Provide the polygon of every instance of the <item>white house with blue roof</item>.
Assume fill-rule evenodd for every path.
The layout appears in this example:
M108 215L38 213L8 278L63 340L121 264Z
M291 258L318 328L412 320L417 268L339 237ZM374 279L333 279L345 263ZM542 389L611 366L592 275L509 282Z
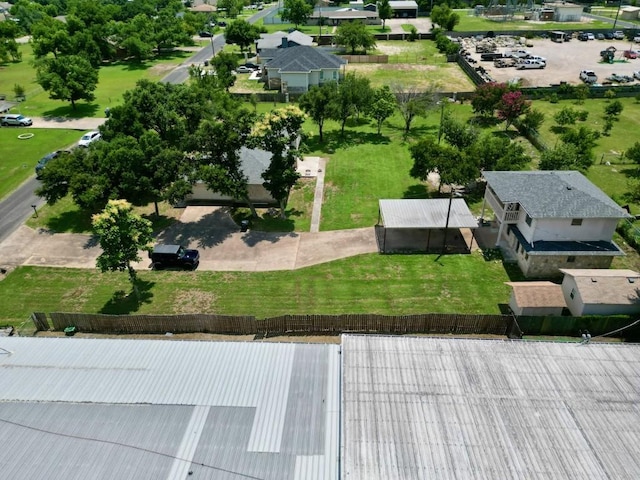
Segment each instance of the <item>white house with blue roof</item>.
M515 259L526 277L552 277L561 275L560 268L609 268L614 257L625 255L612 240L618 221L631 216L578 171L494 171L483 173L487 183L482 210L483 219L487 205L494 212L497 231L496 246L502 249L506 257Z

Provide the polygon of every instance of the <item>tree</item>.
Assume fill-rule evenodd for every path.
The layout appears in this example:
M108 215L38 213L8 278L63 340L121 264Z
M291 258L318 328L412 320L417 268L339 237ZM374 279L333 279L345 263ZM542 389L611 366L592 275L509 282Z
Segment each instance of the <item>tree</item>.
M576 148L573 144L561 143L554 148L545 150L541 153L539 165L539 170L572 170L578 168L578 153Z
M153 25L154 34L153 39L158 50L167 49L172 49L180 45L190 44L192 40L183 27L183 21L175 17L175 13L164 9L154 18Z
M34 54L38 58L44 57L51 53L56 59L59 55L75 53L71 51L72 43L65 23L50 17L46 17L32 25L32 35L31 42Z
M529 109L529 111L525 114L524 118L520 122L520 127L526 132L537 132L539 128L544 121L545 115L540 111L536 109Z
M422 139L410 147L410 152L414 163L410 171L410 176L423 181L427 180L429 173L437 173L440 178L440 185L445 184L450 185L454 184L459 185L463 185L473 180L479 176L479 169L472 159L457 149L447 145L441 145L432 137L429 136Z
M38 61L36 76L36 81L44 90L48 91L51 99L71 101L72 109L76 110L76 102L80 100L93 101L95 97L94 92L97 86L98 78L98 72L84 57L77 55L69 55L56 58L44 58Z
M492 133L487 132L481 136L470 146L465 150L465 154L469 157L474 159L480 169L489 171L494 170L520 170L532 160L525 152L524 148L521 144L511 140L506 136L497 136Z
M225 30L225 38L227 42L238 45L243 53L245 48L250 47L254 42L256 40L260 38L260 32L257 27L248 23L247 21L240 19L241 20L236 20L228 25Z
M520 91L510 91L503 94L497 108L497 115L499 119L505 121L505 130L507 130L512 123L529 110L530 106L530 102L526 100Z
M378 136L381 132L381 127L384 121L392 116L396 108L396 98L388 86L385 85L373 90L372 98L368 105L367 114L376 121Z
M237 66L237 61L235 56L233 53L221 51L211 59L211 64L215 70L219 85L228 91L230 87L234 85L236 80L236 76L233 72Z
M137 274L131 263L141 261L139 250L150 251L152 248L152 227L151 222L134 213L132 205L124 200L110 200L102 212L93 216L92 220L93 230L98 237L102 253L97 257L96 264L101 272L112 271L127 271L135 295L139 298L139 291L137 287Z
M343 135L346 122L353 114L358 112L366 107L371 95L370 81L365 77L359 77L352 73L348 73L345 77L338 85L337 93L332 97L331 104L331 117L341 123L341 132Z
M590 93L590 89L589 85L583 83L574 87L574 95L576 99L576 104L583 104L585 100L589 98Z
M242 10L244 3L242 0L218 0L217 6L219 11L226 11L226 15L230 18L236 18L237 16Z
M569 144L575 147L576 151L575 160L572 161L574 167L585 172L594 162L593 150L597 144L597 140L601 135L596 131L584 126L581 126L576 129L569 129L561 135L561 139L565 144Z
M383 32L385 27L386 20L393 17L393 10L390 5L389 0L380 0L377 5L378 16L382 21Z
M18 50L18 45L15 39L20 33L19 27L13 21L4 21L0 23L0 62L5 63L10 60L16 62L22 60L22 53Z
M319 140L323 143L323 130L324 122L331 117L331 108L332 100L337 93L337 86L335 82L328 82L318 86L313 86L304 94L300 97L299 102L300 108L319 126Z
M460 19L459 15L452 10L448 5L444 4L434 6L431 12L431 17L432 23L439 25L442 28L447 31L452 31L457 24L459 23Z
M564 107L554 115L554 119L557 124L562 127L565 127L569 125L575 125L578 117L578 112L571 107Z
M478 137L478 133L476 129L455 119L448 113L446 113L443 118L442 127L442 132L446 141L451 145L459 150L463 150L475 143Z
M625 156L637 164L640 165L640 142L635 142L632 147L631 147L625 152Z
M503 95L509 90L508 86L504 83L488 82L477 87L471 99L471 103L474 113L484 116L493 116L494 112L498 106Z
M366 50L373 48L376 44L373 34L368 31L365 24L360 21L354 21L350 22L344 22L339 25L334 39L337 44L351 49L351 54L355 55L357 49L361 48L366 55Z
M281 19L284 21L294 23L296 30L300 24L304 25L313 12L313 7L304 0L284 0L284 6L280 13Z
M302 125L305 119L305 115L298 107L291 105L267 114L255 125L252 134L255 144L261 148L271 153L271 160L269 166L262 176L265 181L263 184L280 206L280 216L284 219L290 190L299 178L296 168L297 156L297 148L293 146L297 142Z
M119 26L118 44L126 53L126 55L140 62L151 57L155 46L154 39L156 38L154 32L154 23L147 15L139 14L127 22L121 22Z
M614 100L609 103L605 106L604 113L605 111L605 116L610 118L613 120L618 120L620 115L623 110L623 105L620 100Z
M412 87L406 88L400 85L392 85L392 89L397 99L397 107L405 122L404 135L408 135L412 123L416 116L426 116L436 103L433 92L434 88L432 85L425 91L420 91Z

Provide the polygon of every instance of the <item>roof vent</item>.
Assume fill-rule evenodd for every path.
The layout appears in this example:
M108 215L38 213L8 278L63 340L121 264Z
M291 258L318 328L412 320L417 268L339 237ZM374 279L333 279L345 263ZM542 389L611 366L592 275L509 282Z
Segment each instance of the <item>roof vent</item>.
M592 283L597 283L597 279L592 277L591 279Z
M632 277L628 277L627 279L629 283L633 284L634 282L635 284L636 278Z
M568 185L566 187L567 190L572 190L572 186Z

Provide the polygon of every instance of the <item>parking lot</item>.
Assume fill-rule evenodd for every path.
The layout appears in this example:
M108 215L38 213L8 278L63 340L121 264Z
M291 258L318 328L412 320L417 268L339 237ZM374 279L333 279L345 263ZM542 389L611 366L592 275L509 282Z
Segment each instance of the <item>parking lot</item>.
M519 77L523 86L548 86L552 84L558 84L563 81L572 84L581 84L579 77L580 70L594 70L598 77L598 83L606 82L606 78L613 74L633 76L633 71L640 71L640 59L625 60L621 55L624 50L640 50L640 44L628 41L606 40L579 41L574 38L570 42L556 43L548 39L534 39L524 42L511 38L497 37L496 42L499 46L498 51L503 53L509 50L520 49L525 49L538 56L546 58L546 67L542 69L530 69L518 70L513 67L499 68L495 67L493 61L480 61L481 54L476 52L477 40L468 38L463 40L463 48L467 50L476 62L474 66L482 66L493 79L498 82L506 82ZM611 46L616 48L614 63L600 63L600 52Z

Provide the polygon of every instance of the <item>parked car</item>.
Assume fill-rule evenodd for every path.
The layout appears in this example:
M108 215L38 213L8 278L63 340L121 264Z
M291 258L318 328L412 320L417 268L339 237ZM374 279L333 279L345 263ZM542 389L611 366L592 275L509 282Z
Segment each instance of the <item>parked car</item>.
M226 27L227 25L228 24L224 21L220 21L219 23L218 21L218 26L222 27Z
M531 60L525 59L527 60L522 60L520 61L515 65L516 69L520 70L525 69L543 69L546 67L546 63L535 60Z
M597 81L597 76L594 71L590 70L582 70L579 75L580 79L586 83L591 84L596 83Z
M628 59L634 59L638 58L638 55L636 51L632 50L626 50L624 51L623 52L623 56Z
M586 34L587 36L587 40L595 40L595 35L592 33L588 33Z
M619 83L627 83L634 80L630 77L625 75L621 75L614 73L611 74L611 75L607 77L607 80L612 82Z
M625 39L625 35L624 32L620 31L616 31L614 32L613 33L613 38L619 40L623 40Z
M212 32L206 31L201 31L198 33L199 37L204 38L208 38L213 37L213 36Z
M99 131L90 131L88 132L82 136L78 143L79 148L80 147L87 147L92 143L100 139L101 135Z
M638 35L634 37L633 40L634 42L639 43L640 43L640 35Z
M242 73L240 74L247 73L251 73L254 71L253 69L243 65L236 67L236 73Z
M152 263L152 267L157 270L169 267L175 267L192 270L198 267L200 254L198 250L188 249L180 245L157 244L149 254Z
M248 62L243 65L244 66L253 70L260 70L261 67L260 66L256 64L251 62Z
M24 116L20 114L4 114L0 116L0 122L2 126L32 126L32 119Z
M596 35L596 39L599 40L603 40L605 39L605 35L601 33L599 33Z
M640 71L637 71L633 72L633 77L638 80L640 80Z
M577 37L578 40L583 41L588 41L588 34L584 33L579 33Z
M48 154L40 159L36 165L35 170L36 178L40 178L42 172L50 161L58 157L63 151L55 151Z
M606 32L605 35L605 39L612 40L610 39L614 39L614 36L612 32Z

